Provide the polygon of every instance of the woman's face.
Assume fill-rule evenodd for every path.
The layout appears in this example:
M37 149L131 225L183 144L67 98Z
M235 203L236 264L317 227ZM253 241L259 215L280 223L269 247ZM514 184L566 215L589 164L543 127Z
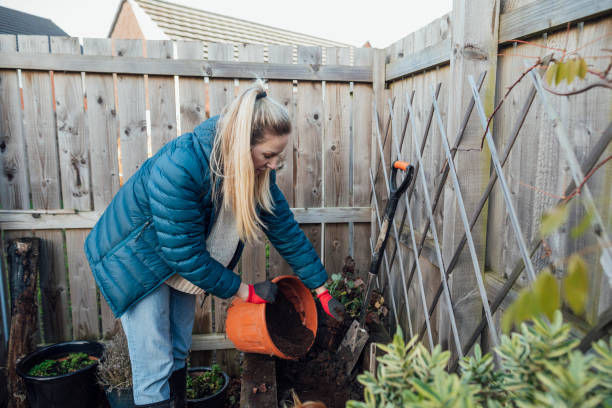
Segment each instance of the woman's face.
M289 136L288 134L282 135L275 135L265 132L264 135L263 141L251 147L251 154L256 174L262 174L267 168L273 170L277 168L280 160L280 155L288 144Z

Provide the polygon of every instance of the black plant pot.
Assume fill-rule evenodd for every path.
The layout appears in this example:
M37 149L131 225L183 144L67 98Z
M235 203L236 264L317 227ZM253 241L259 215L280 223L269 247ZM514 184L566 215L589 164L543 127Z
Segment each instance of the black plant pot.
M85 341L73 341L53 345L41 348L25 356L16 366L17 373L25 382L28 401L31 408L71 408L94 407L101 395L101 391L96 379L96 373L97 363L77 371L70 373L52 377L40 377L28 375L29 369L47 359L55 359L63 357L71 353L81 352L100 359L103 352L103 345L97 342Z
M131 387L119 389L115 388L111 390L105 389L106 396L109 404L110 408L134 408L133 390Z
M213 394L203 398L195 399L187 399L187 408L223 408L227 397L227 392L229 381L229 377L225 372L220 371L224 378L224 383L220 390ZM188 369L188 375L199 372L206 371L211 371L211 367L192 367Z

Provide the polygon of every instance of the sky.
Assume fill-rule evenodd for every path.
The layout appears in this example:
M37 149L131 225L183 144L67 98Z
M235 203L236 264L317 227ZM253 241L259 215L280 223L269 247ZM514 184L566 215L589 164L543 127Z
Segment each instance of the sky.
M429 0L425 1L407 0L400 1L394 0L359 1L335 0L310 0L306 2L296 2L285 0L226 0L222 1L170 0L171 2L289 30L357 46L369 41L373 47L384 48L451 10L453 0ZM47 18L53 21L72 37L106 38L115 14L121 0L0 0L0 6L6 7Z

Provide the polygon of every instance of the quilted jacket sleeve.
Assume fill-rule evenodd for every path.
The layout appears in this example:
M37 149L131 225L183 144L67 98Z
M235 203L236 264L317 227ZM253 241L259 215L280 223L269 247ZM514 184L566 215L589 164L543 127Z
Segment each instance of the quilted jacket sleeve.
M149 198L153 221L164 260L183 277L207 292L222 298L228 298L235 294L240 284L240 277L211 257L206 247L205 227L208 221L206 214L210 214L210 210L205 212L203 200L207 181L202 180L202 171L194 163L198 162L189 148L176 147L158 159L151 169L148 185Z
M327 274L316 251L299 226L284 196L275 182L275 172L273 171L271 177L271 192L275 206L273 215L262 210L260 217L266 226L265 232L270 241L306 286L311 289L317 288L325 283L327 279Z

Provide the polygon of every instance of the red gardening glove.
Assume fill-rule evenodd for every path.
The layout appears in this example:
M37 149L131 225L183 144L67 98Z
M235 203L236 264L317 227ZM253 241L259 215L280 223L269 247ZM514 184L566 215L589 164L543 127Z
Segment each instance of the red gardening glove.
M248 287L249 291L247 299L247 302L256 304L269 303L274 303L275 301L278 289L277 285L273 283L268 281L264 281L253 285L249 284Z
M324 292L320 293L317 297L326 313L333 318L338 321L343 321L345 312L345 307L338 301L332 297L327 289Z

